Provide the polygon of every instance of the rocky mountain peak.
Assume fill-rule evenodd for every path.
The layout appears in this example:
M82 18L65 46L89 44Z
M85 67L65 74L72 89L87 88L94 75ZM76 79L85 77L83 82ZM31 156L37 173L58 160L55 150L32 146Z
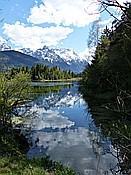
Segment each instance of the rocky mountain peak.
M2 45L0 45L0 51L4 51L11 50L11 47L6 44L7 43L2 43Z
M86 57L82 57L72 49L66 48L50 48L47 46L43 46L43 48L38 49L35 51L34 51L29 48L16 49L16 51L20 52L27 55L31 56L38 59L38 62L41 64L48 65L50 67L58 66L59 67L62 69L74 71L72 72L77 73L83 72L82 71L88 63L88 61L84 58ZM0 46L0 51L7 51L11 50L11 47L7 45L5 43Z

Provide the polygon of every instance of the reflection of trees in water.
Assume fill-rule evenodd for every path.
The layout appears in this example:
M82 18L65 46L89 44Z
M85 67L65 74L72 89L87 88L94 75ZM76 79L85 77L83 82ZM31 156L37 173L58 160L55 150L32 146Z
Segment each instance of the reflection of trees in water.
M71 84L60 85L54 86L33 86L33 97L36 98L42 95L44 95L50 93L56 93L61 92L59 91L63 88L69 88L73 86L74 84L73 83Z
M59 85L50 86L48 85L49 86L44 86L44 82L43 85L33 85L32 83L32 96L31 94L32 101L27 103L23 105L18 108L15 109L15 112L21 117L23 118L19 119L18 119L16 126L17 127L26 127L24 126L23 126L22 121L23 123L25 119L24 119L25 117L31 119L29 118L34 118L38 117L38 115L37 110L31 111L32 105L34 105L34 109L39 107L37 106L38 105L33 102L33 101L37 100L39 97L47 95L51 93L57 94L58 93L63 89L69 88L69 89L75 85L72 83L68 84L68 81L66 85L66 83ZM46 109L46 105L45 107L43 103L44 110L45 109ZM52 104L47 104L50 105L49 107L51 107L51 105ZM38 101L39 104L40 100L40 98ZM42 100L41 104L43 102ZM48 109L48 105L47 107Z
M130 174L131 172L131 134L130 136L131 130L131 124L126 121L120 120L119 119L117 123L113 123L113 126L111 130L112 143L115 148L116 152L115 154L118 160L118 170L114 173L121 172L124 174Z
M131 174L131 120L129 115L127 115L120 111L115 112L115 111L101 107L104 103L105 104L103 100L98 99L92 100L88 99L88 104L92 114L92 118L93 118L96 125L101 131L104 136L105 137L110 138L113 147L114 148L109 150L112 155L117 158L118 162L111 170L112 174L127 174L125 175ZM112 107L111 104L110 102L110 107ZM113 106L113 108L115 104L114 102Z

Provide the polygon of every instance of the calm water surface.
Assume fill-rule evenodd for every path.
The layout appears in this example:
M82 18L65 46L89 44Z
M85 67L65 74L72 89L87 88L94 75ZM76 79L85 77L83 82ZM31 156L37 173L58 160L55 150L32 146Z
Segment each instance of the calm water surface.
M31 108L26 114L27 118L24 123L24 126L31 129L30 133L28 134L28 138L32 143L32 145L27 153L27 157L31 158L35 157L44 156L49 156L53 160L61 162L65 165L70 165L75 172L80 175L94 175L111 174L110 168L111 170L117 162L115 158L109 153L112 148L110 141L106 139L99 133L99 129L94 125L91 115L88 111L88 107L82 97L78 92L78 87L77 83L72 84L68 82L68 86L61 86L66 84L57 83L47 84L41 83L37 83L34 85L43 87L48 86L49 90L48 94L41 94L30 103ZM58 90L55 90L55 92L52 92L52 88L55 86L59 86ZM29 117L31 113L31 117Z

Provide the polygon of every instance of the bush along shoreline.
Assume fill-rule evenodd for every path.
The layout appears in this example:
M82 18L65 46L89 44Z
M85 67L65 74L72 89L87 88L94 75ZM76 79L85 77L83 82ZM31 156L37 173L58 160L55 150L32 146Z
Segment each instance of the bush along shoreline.
M6 127L6 129L1 127L0 132L0 175L11 175L9 174L18 175L31 175L29 174L35 175L39 175L37 174L44 175L76 175L76 173L69 167L65 167L60 163L50 160L50 157L42 157L30 159L26 158L26 154L28 150L30 145L25 137L25 136L20 133L20 130L18 130L11 128L8 125L8 131Z
M18 118L23 116L18 116L17 107L24 104L30 100L32 99L32 86L28 84L31 82L30 76L27 72L26 74L21 72L17 73L14 77L9 79L7 76L7 73L2 72L4 73L0 73L0 175L31 175L66 175L75 175L76 173L72 171L70 167L65 167L60 163L55 162L49 159L51 158L47 157L41 157L36 159L30 159L26 158L26 154L28 150L30 145L24 135L22 135L20 130L14 128L14 124L12 119L15 117Z

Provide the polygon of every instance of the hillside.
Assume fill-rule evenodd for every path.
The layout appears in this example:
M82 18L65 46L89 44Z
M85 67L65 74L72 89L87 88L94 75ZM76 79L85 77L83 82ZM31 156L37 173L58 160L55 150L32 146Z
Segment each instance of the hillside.
M17 51L11 50L7 51L1 51L0 54L0 63L1 67L7 67L5 66L12 67L17 67L26 66L30 67L40 62L39 61L38 59L25 54L21 53Z
M38 49L35 51L33 51L28 48L23 48L16 51L17 50L12 50L10 49L12 48L7 45L3 44L0 48L0 65L2 65L2 67L8 66L9 67L17 67L26 66L30 67L37 64L41 64L49 66L50 68L53 67L57 66L61 68L60 69L64 70L73 71L74 73L78 73L82 72L85 67L88 63L86 59L83 57L81 57L75 52L71 49L59 48L53 49L46 46L45 45L42 49Z
M37 58L42 61L46 62L46 66L47 65L50 67L57 66L61 68L61 69L70 70L76 73L78 73L82 72L85 67L88 63L85 57L80 57L73 49L57 48L49 48L48 46L44 46L44 47L35 51L30 50L30 48L23 48L19 50L19 51L23 53L34 57Z

